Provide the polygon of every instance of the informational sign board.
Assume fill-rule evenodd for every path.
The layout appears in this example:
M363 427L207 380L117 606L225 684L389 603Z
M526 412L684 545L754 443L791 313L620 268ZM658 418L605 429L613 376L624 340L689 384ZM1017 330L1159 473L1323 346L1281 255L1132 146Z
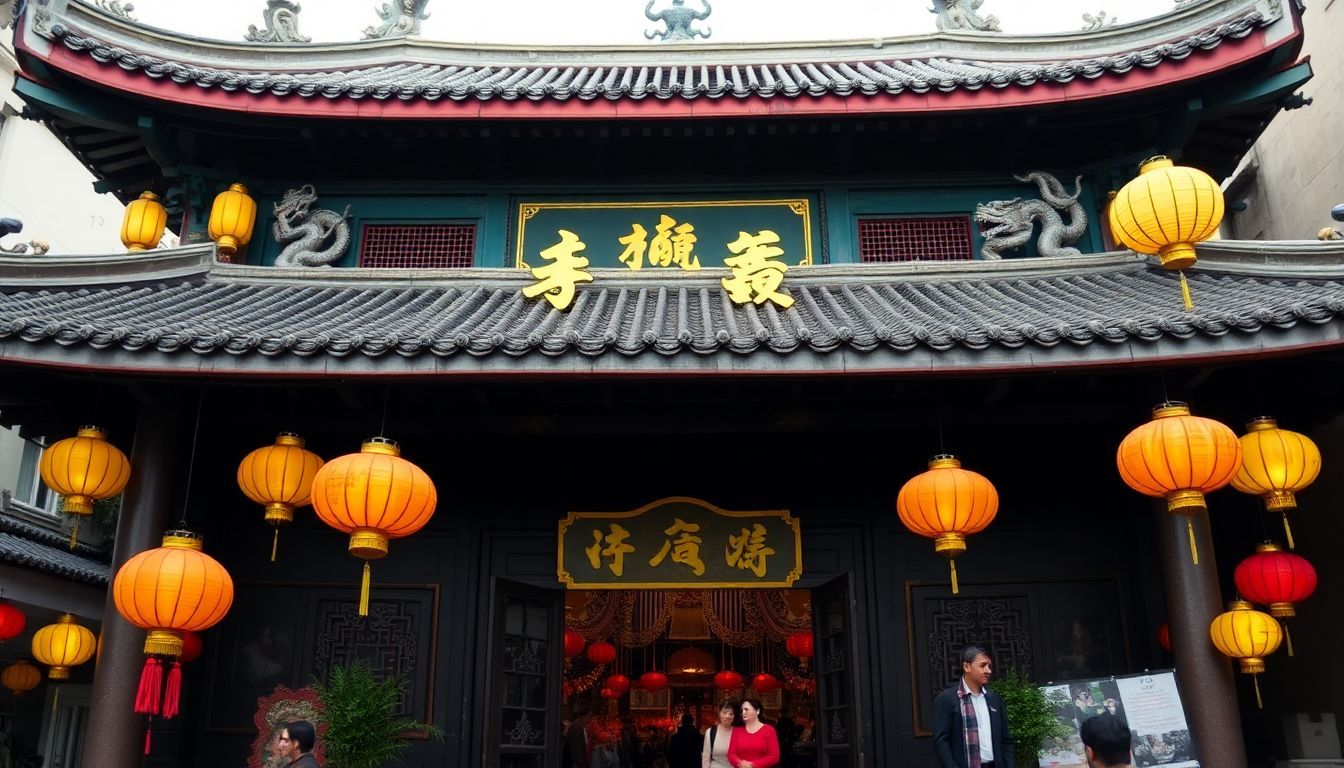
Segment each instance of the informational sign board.
M1038 756L1041 767L1074 766L1085 768L1086 762L1079 729L1086 719L1105 713L1115 714L1127 722L1131 731L1132 765L1138 768L1166 767L1171 768L1199 768L1194 744L1184 713L1180 694L1173 670L1161 670L1133 675L1053 683L1040 687L1054 707L1059 730L1043 744Z
M572 589L789 587L802 575L800 523L786 511L735 512L723 510L698 499L672 496L631 512L609 513L572 512L558 524L558 579Z

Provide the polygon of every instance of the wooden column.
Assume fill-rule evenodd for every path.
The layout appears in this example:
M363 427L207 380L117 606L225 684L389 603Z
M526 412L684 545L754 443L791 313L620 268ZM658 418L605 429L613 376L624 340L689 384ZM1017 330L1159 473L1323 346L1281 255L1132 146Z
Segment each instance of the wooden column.
M1192 564L1185 517L1168 513L1162 503L1157 523L1159 551L1164 575L1166 604L1177 677L1185 707L1185 713L1201 764L1223 768L1246 768L1247 762L1242 734L1237 690L1232 663L1213 646L1209 634L1209 625L1225 608L1220 591L1214 548L1210 534L1208 512L1193 517L1199 560L1199 565Z
M134 712L134 702L143 660L144 632L125 621L116 610L109 585L105 606L100 653L93 683L89 722L83 750L85 768L136 768L142 764L146 718ZM171 404L141 405L131 454L132 476L125 493L118 521L112 561L113 573L132 556L158 545L170 519L171 494L180 466L177 411Z

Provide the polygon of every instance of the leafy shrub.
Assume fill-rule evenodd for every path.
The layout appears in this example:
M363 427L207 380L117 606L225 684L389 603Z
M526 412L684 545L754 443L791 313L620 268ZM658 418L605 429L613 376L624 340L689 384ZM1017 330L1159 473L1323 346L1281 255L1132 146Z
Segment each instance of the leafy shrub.
M376 680L367 662L357 662L349 667L333 667L327 683L318 685L318 695L325 709L327 729L324 746L329 768L379 768L387 763L400 760L401 754L409 745L404 737L407 732L420 732L441 741L442 733L436 726L396 717L405 682L399 677Z

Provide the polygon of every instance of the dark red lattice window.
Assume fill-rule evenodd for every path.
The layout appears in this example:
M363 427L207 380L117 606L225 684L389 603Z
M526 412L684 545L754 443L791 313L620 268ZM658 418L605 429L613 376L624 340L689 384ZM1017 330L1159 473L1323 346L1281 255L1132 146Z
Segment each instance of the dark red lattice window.
M919 260L967 260L972 258L972 235L970 218L963 216L944 216L940 217L903 217L860 219L858 233L860 258L863 263L896 262Z
M475 250L475 224L435 224L431 225L385 224L367 224L362 227L360 247L360 267L424 268L453 268L473 266Z

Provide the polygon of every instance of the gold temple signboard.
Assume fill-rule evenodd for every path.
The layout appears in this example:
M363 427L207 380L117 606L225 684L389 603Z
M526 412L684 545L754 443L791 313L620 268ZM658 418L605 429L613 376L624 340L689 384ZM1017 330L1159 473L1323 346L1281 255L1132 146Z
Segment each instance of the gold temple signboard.
M785 511L734 512L723 510L699 499L671 496L630 512L612 513L572 512L558 524L558 579L575 589L775 587L790 587L802 574L800 522Z

